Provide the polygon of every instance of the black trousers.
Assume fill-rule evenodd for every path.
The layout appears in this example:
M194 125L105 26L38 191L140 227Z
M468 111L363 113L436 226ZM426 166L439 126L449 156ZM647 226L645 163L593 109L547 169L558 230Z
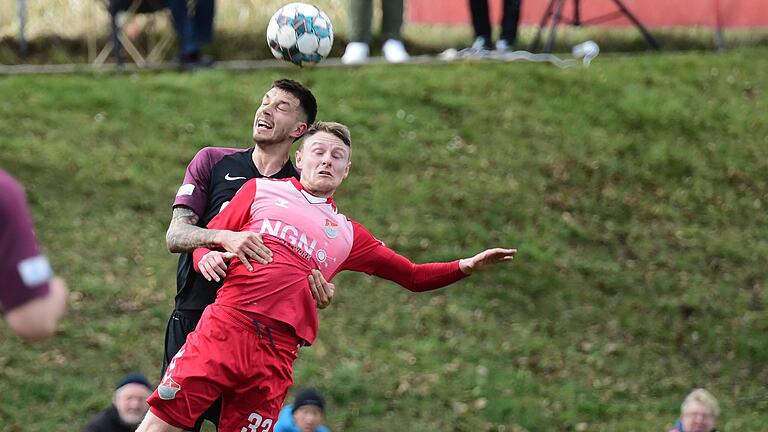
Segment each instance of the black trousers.
M203 311L194 311L190 312L182 311L174 311L169 319L165 337L165 350L161 374L161 381L170 362L182 347L186 341L188 335L195 330L196 326L200 319ZM219 398L197 421L193 430L199 432L202 426L203 420L209 420L218 427L221 410L221 399Z
M476 37L483 36L489 43L492 39L492 27L490 21L489 4L489 0L469 0L473 27ZM500 38L505 40L512 44L516 42L519 20L520 16L521 0L503 0L503 15L501 24L502 30Z

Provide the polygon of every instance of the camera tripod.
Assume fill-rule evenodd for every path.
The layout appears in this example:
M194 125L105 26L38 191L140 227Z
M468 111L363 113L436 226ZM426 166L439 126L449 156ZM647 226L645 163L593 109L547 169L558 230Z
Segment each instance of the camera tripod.
M616 18L622 15L626 16L639 30L643 35L649 44L655 49L660 49L660 44L644 26L627 8L620 0L611 0L618 7L617 11L587 20L582 20L580 12L580 0L573 0L574 6L573 19L567 22L575 26L592 24ZM534 52L537 48L541 40L542 33L551 17L550 29L545 45L544 43L543 52L547 53L551 52L555 37L557 25L563 20L563 10L566 0L550 0L550 1L541 20L535 37L528 51Z

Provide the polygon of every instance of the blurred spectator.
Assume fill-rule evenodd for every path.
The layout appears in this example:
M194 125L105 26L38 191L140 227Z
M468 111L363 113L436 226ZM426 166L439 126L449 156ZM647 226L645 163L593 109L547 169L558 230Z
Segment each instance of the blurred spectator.
M366 62L371 52L369 46L372 36L373 0L349 0L349 16L351 32L349 43L342 58L343 64L358 64ZM402 41L401 32L403 22L404 0L382 0L382 24L381 35L383 42L382 51L385 58L388 62L397 63L408 61L410 57L406 50Z
M490 22L489 5L489 0L469 0L473 28L475 35L475 39L470 49L477 51L485 50L490 51L494 49L492 41L492 27ZM516 43L521 4L521 0L503 0L503 15L501 25L501 34L495 45L496 50L502 52L511 51Z
M293 405L286 405L281 411L277 422L273 432L331 432L328 428L322 425L324 418L324 398L314 389L310 388L306 388L299 391L296 395Z
M4 313L6 321L11 329L27 340L37 340L53 335L56 325L66 309L68 291L63 281L53 275L48 259L41 253L34 234L32 223L22 186L4 171L0 170L0 312Z
M167 0L167 4L171 12L179 46L178 59L181 67L185 69L191 69L199 67L207 67L212 65L213 61L209 56L203 54L201 50L202 45L209 43L213 40L214 0L198 0L194 1L182 0Z
M89 423L86 427L85 432L134 432L147 412L149 407L146 401L153 389L144 374L134 372L123 376L117 385L112 398L112 406L98 413Z
M685 399L681 407L681 417L670 432L712 432L717 430L715 426L719 413L718 403L714 396L706 390L700 388L691 392Z

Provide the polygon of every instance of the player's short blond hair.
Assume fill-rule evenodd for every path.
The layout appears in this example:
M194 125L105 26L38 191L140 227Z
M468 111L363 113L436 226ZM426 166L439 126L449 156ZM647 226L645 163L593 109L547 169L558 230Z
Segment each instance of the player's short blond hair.
M702 388L699 388L694 390L686 397L681 406L681 414L685 414L688 406L693 402L697 402L709 408L713 416L717 418L720 412L718 403L715 397L708 391Z
M346 146L351 148L351 134L348 127L346 125L336 122L326 122L320 121L311 125L306 133L304 143L310 137L315 134L321 132L332 134L341 140Z

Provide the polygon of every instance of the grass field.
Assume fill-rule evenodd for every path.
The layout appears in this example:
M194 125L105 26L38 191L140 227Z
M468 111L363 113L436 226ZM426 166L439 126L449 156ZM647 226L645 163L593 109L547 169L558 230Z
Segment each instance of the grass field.
M666 54L600 58L591 68L561 70L541 64L464 63L305 70L290 68L249 72L151 73L102 75L0 77L0 166L25 183L42 246L72 289L71 310L55 339L33 347L23 344L0 323L0 431L80 430L90 416L108 404L114 383L123 372L139 369L157 381L164 330L175 290L175 257L165 250L164 239L172 201L187 162L203 145L249 146L250 125L257 100L272 80L286 75L309 84L319 98L321 119L341 121L351 125L355 150L352 172L337 196L340 207L397 250L420 262L468 256L488 246L511 245L521 250L511 267L477 275L436 293L412 294L389 283L358 274L340 275L334 304L322 312L318 344L303 351L296 365L296 384L317 386L330 398L329 425L335 431L660 431L675 421L683 397L695 386L706 386L721 400L723 430L758 431L768 425L768 316L766 312L766 263L768 259L768 98L768 50L743 49L721 54Z

